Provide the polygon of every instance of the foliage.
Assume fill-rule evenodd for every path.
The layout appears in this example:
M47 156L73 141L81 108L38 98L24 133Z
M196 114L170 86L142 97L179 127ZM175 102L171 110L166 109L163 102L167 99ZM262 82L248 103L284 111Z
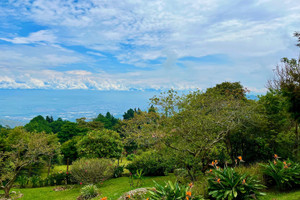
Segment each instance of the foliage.
M210 195L218 200L221 199L229 199L227 200L236 199L248 199L255 198L259 196L264 195L264 193L258 192L266 187L261 184L253 177L247 174L240 174L236 172L234 168L225 167L224 169L215 169L209 172L210 173L208 181L209 184L208 189Z
M164 110L172 109L166 113L172 113L172 117L165 118L164 122L163 131L158 137L164 142L166 146L177 151L177 154L183 159L179 159L180 164L188 170L190 175L193 180L196 178L196 174L199 169L204 170L206 165L208 164L209 156L214 151L216 146L223 141L224 137L231 131L240 126L242 116L249 116L252 111L245 102L235 98L232 96L225 96L215 92L204 93L199 91L195 91L187 95L184 95L180 98L174 98L175 94L170 94L166 97L160 97L163 99L155 99L156 105L164 105L163 111ZM165 105L167 101L172 103L169 105ZM173 98L175 100L169 100Z
M78 153L80 157L93 158L120 158L123 149L119 134L116 132L111 130L103 129L104 130L94 131L90 131L87 135L82 137L81 140L78 141L77 146Z
M78 137L73 137L73 138L65 142L61 145L61 153L62 153L64 157L63 156L64 163L67 163L67 159L69 158L70 164L78 158L79 158L77 148L77 143L80 138Z
M243 87L240 83L241 82L232 82L234 83L228 82L224 82L220 84L218 84L212 88L208 88L207 91L209 93L216 93L214 92L221 94L219 95L228 96L232 96L236 99L246 100L246 92L248 92L248 90Z
M34 132L34 131L38 132L42 132L51 133L52 131L52 130L49 123L43 116L39 115L39 116L33 118L29 123L24 126L25 129L30 132Z
M32 187L38 187L39 183L41 179L41 177L36 175L35 175L31 177L30 178L30 182L32 183Z
M112 161L108 159L95 159L97 158L89 159L83 158L78 160L77 160L73 163L71 171L72 176L73 176L78 183L87 184L94 184L107 179L113 176L114 168Z
M121 166L116 166L114 169L114 174L113 172L114 176L113 174L114 178L116 178L121 177L123 172L124 172L124 170L125 166L123 165L119 165Z
M87 131L86 129L81 129L81 127L79 127L77 123L66 121L61 127L61 128L60 132L57 133L57 137L58 137L60 142L63 143L73 138L74 136L85 135Z
M84 186L81 190L81 197L84 199L90 199L96 197L98 194L98 187L97 189L96 185L91 184L89 185Z
M158 113L152 112L147 112L139 111L139 112L135 114L133 118L127 120L123 120L122 124L119 131L124 138L124 142L125 150L130 153L136 148L145 150L145 149L153 147L159 143L159 139L158 137L160 130L159 131L160 121L160 117Z
M25 175L20 175L19 177L18 175L17 182L19 183L21 188L23 188L28 184L29 178Z
M276 186L279 190L283 190L295 187L295 186L300 185L300 165L299 163L295 163L289 160L285 161L282 161L276 158L273 162L269 161L269 163L264 165L265 164L261 164L262 168L263 166L263 171L267 178L271 179L271 182L275 182Z
M5 192L5 196L9 198L9 192L18 175L23 168L37 162L41 162L43 158L51 155L59 145L55 141L56 136L51 134L41 133L33 133L27 132L20 127L18 127L10 130L7 135L5 145L6 143L5 151L0 153L0 162L2 166L0 169L0 186Z
M191 187L192 185L189 186L179 185L177 182L173 183L170 181L168 181L165 185L165 186L159 184L155 182L155 188L151 191L149 191L151 200L163 200L161 199L170 200L174 200L172 199L181 200L198 200L203 199L202 197L198 196L194 196L191 191Z
M142 170L137 170L135 174L130 173L130 178L129 176L130 180L129 183L131 187L141 187L143 185L143 181L144 177L143 174L143 170L141 169Z
M153 151L147 151L149 152L145 152L139 156L136 157L133 161L134 162L129 163L126 168L133 174L134 174L139 170L143 170L144 175L147 176L158 176L165 175L169 172L174 168L174 164L172 160L163 155L162 156L159 152Z
M97 118L93 119L93 121L98 122L104 123L103 124L105 129L107 129L114 130L114 126L120 121L112 115L108 112L107 112L105 116L101 114L98 115Z
M135 155L133 154L129 154L126 158L127 160L132 161L135 157Z

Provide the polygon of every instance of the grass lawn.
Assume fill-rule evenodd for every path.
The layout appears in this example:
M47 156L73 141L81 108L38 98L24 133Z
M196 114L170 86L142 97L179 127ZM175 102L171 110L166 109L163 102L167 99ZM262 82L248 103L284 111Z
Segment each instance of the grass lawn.
M80 194L80 190L81 186L77 185L71 189L64 191L53 191L53 187L32 188L24 189L13 189L10 191L16 191L16 192L20 191L24 196L21 200L41 200L39 199L48 200L73 200L77 198ZM120 178L107 180L102 185L97 185L102 197L106 196L114 200L118 199L122 194L135 188L130 188L129 181L129 177L122 177ZM145 177L143 187L153 187L154 185L153 180L161 184L165 181L170 180L175 181L175 176L172 174L168 176L152 177ZM0 194L4 193L0 190ZM98 197L94 199L99 199Z
M266 193L268 194L260 199L262 200L300 200L300 190L297 191L293 191L288 193L270 192L272 191Z
M80 188L83 186L75 185L71 189L64 191L53 191L53 187L34 188L20 189L12 189L12 191L20 192L24 194L23 200L41 200L39 199L48 200L73 200L77 198L80 194ZM129 177L122 177L120 178L107 180L102 184L97 185L100 191L102 197L106 196L114 200L118 199L121 195L130 190L134 189L129 186ZM259 199L262 200L300 200L300 190L298 191L294 191L287 193L281 193L273 191L267 192L267 195ZM175 177L172 173L168 176L152 177L145 177L143 187L153 187L154 185L153 180L161 184L168 180L175 181ZM4 193L1 190L0 193ZM99 197L94 199L100 199Z

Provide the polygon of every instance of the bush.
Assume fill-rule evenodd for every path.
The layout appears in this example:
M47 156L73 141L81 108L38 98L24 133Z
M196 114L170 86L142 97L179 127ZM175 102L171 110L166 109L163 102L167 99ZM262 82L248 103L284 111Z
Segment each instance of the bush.
M20 185L21 188L23 188L28 184L29 178L25 175L20 175L22 176L18 176L17 181Z
M91 184L89 185L88 185L82 188L81 191L81 198L84 199L90 199L95 197L98 196L98 189L95 185Z
M147 151L149 152L145 152L139 156L136 157L132 163L128 164L126 168L133 174L136 174L137 170L143 170L144 175L147 176L160 176L165 175L169 172L173 170L174 166L174 165L171 160L162 155L155 151Z
M150 195L150 199L156 200L167 199L186 200L199 200L203 199L202 197L193 195L191 189L192 189L192 185L189 186L179 185L177 182L173 183L170 181L168 181L165 186L163 186L155 182L155 189L154 187L153 191L149 191Z
M114 168L113 163L111 160L107 159L95 159L97 158L91 159L86 159L84 158L73 162L71 173L72 175L78 183L89 184L94 184L112 177L113 176Z
M33 188L38 187L39 183L41 179L41 177L39 176L32 176L30 179L30 180L32 184L32 186Z
M135 155L134 154L129 154L126 158L128 161L132 161L134 159Z
M210 170L210 173L208 181L208 189L209 195L218 200L221 199L229 199L227 200L236 199L248 199L255 198L265 194L258 191L266 187L253 177L247 174L240 174L235 171L235 169L226 167L223 169L217 168L219 169Z
M266 177L266 178L270 180L271 184L275 182L276 186L279 190L284 190L290 188L297 187L295 186L300 185L300 165L289 160L283 162L276 158L273 162L269 161L269 164L263 165L265 164L260 164L263 168L263 172Z
M116 166L114 169L114 174L113 172L114 176L113 174L114 178L116 178L121 177L123 172L124 172L124 170L125 166L123 165L119 165L121 166Z

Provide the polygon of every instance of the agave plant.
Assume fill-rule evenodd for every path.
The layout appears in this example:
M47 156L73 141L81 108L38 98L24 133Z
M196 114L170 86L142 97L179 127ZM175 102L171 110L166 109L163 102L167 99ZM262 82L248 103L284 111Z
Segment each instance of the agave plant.
M247 174L239 174L232 168L225 167L224 169L218 169L210 170L210 173L208 181L209 185L208 186L209 195L218 200L222 199L222 200L226 199L231 200L233 199L240 200L255 198L262 195L266 195L259 191L266 187L253 177Z

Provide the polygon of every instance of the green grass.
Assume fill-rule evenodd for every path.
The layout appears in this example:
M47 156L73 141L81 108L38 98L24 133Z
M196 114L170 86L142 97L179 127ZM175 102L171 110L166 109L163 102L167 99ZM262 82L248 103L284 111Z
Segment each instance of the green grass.
M37 200L41 199L46 200L73 200L77 198L80 194L80 190L82 186L78 185L73 185L71 189L64 191L53 191L54 186L41 188L11 189L17 192L19 191L24 194L23 200ZM120 177L122 178L111 179L106 181L102 184L97 185L101 194L101 198L105 196L110 198L114 200L118 199L124 193L133 189L129 184L129 177ZM287 193L281 193L273 191L265 192L268 194L260 199L262 200L300 200L300 190L298 191L294 191ZM168 176L152 177L145 177L143 187L154 187L153 179L160 184L162 184L167 180L175 181L175 177L172 173ZM0 191L0 194L3 194L3 191ZM98 197L94 199L99 199L99 197Z
M77 185L71 189L64 191L53 191L53 187L34 188L20 189L13 189L10 191L16 191L16 192L20 191L24 196L21 200L41 200L39 199L48 200L73 200L77 198L80 194L80 190L81 186ZM120 178L107 180L102 184L97 184L102 197L106 196L114 200L118 199L121 195L130 190L135 189L130 187L129 182L129 177L122 177ZM172 174L168 176L152 177L145 177L143 187L153 187L154 185L153 180L161 184L169 180L175 181L175 176ZM0 194L3 194L3 191L0 191ZM98 197L94 199L99 199Z
M300 200L300 190L297 191L294 191L287 193L271 192L273 191L267 192L266 191L267 195L261 198L261 200Z

